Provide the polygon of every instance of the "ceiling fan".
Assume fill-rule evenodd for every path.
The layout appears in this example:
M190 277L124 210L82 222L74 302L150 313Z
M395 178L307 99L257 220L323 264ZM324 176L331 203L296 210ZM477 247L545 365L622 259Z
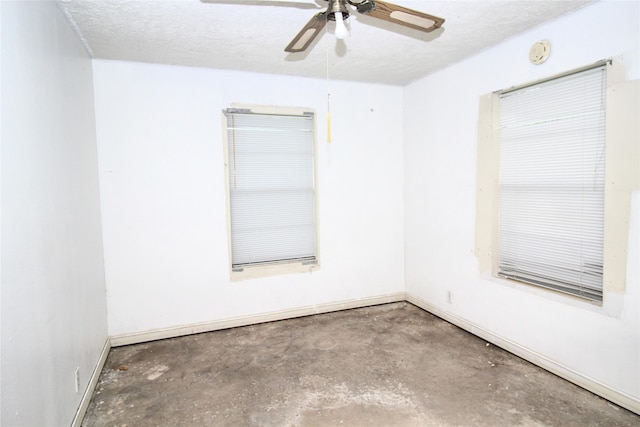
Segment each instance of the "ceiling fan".
M325 27L328 21L336 21L336 38L344 38L348 33L343 21L351 15L347 4L356 8L358 13L380 19L423 32L430 32L441 27L445 20L441 18L421 12L379 0L328 0L328 6L326 10L315 15L311 19L293 39L285 49L285 52L296 53L305 51Z
M438 17L383 1L377 0L319 0L307 2L302 0L200 0L207 3L230 3L250 5L276 6L293 7L303 9L309 9L321 7L318 3L324 2L329 4L325 10L316 14L311 19L293 39L285 49L286 52L296 53L305 51L321 33L328 21L336 21L336 30L335 34L337 38L344 38L349 34L343 22L351 15L350 6L354 7L358 13L423 32L431 32L441 27L445 20Z

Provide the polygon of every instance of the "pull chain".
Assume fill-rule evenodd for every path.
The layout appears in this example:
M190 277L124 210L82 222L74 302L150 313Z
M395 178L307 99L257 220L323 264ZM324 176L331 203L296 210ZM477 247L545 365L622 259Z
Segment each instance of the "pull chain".
M329 86L330 82L329 65L329 41L327 35L328 29L325 25L325 37L326 43L325 41L326 63L326 72L327 94L327 143L332 143L331 123L330 102L330 90Z

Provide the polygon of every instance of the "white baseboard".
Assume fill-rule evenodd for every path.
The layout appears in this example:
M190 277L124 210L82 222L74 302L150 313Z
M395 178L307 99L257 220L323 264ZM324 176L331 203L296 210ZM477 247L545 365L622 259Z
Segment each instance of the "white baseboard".
M402 301L406 301L447 321L540 367L614 403L640 415L640 399L618 391L591 378L577 372L546 357L451 313L445 311L415 296L402 292L382 296L331 303L267 313L188 325L113 336L108 339L100 356L71 427L79 427L85 414L110 348L114 347L225 329L293 318Z
M99 379L102 370L108 355L111 348L110 340L108 337L107 339L94 369L92 373L87 387L84 392L79 406L72 422L71 427L80 427Z
M111 346L115 347L151 341L225 329L293 318L363 307L388 303L405 301L405 292L386 295L312 306L253 315L200 323L182 326L152 330L136 333L116 335L110 338Z
M473 334L526 360L558 376L633 412L640 414L640 399L615 390L593 379L579 373L546 357L470 322L451 313L444 311L429 303L417 297L407 294L406 301L447 321Z

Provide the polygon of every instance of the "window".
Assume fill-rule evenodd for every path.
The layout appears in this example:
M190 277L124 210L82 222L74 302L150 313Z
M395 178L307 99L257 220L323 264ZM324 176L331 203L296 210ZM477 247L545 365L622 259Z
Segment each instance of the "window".
M316 216L314 140L314 113L299 110L254 107L250 108L230 108L225 111L228 197L229 212L229 235L232 272L241 272L250 267L271 267L285 264L312 265L317 264L316 243Z
M498 275L598 301L602 300L603 278L603 266L606 110L606 67L602 65L593 68L499 94L499 225L498 230L499 246Z
M628 269L629 230L632 196L640 190L640 128L637 124L640 113L640 81L628 79L624 60L614 58L574 71L509 90L486 94L479 98L476 200L475 252L479 270L485 279L528 292L610 314L621 312L618 297L608 298L625 292ZM604 109L604 153L596 148L591 153L591 166L599 169L587 169L584 176L564 176L580 165L558 167L556 163L561 159L566 160L568 153L559 152L552 155L551 149L534 151L544 146L547 137L560 138L564 133L548 130L535 137L540 141L529 147L533 154L522 155L517 164L527 166L532 159L555 171L557 176L538 182L539 192L551 182L558 186L564 182L564 188L550 187L542 197L547 204L538 204L538 215L565 218L570 207L575 208L579 205L569 197L564 198L552 197L555 192L584 186L584 202L580 201L580 209L585 208L584 218L594 212L602 212L597 189L604 173L604 197L603 220L597 219L601 229L595 228L584 236L594 243L595 250L585 250L579 265L584 278L591 277L577 286L565 278L549 284L535 278L534 286L527 286L522 282L528 278L500 279L508 276L510 264L501 260L502 249L508 245L507 236L500 239L501 227L508 227L507 195L501 198L501 183L507 191L509 182L505 162L509 155L499 141L502 134L507 135L506 125L508 118L503 100L511 93L530 90L532 95L544 92L544 85L557 83L564 89L580 90L575 85L581 77L586 77L607 80L597 82L595 90L602 91L601 105ZM546 235L553 237L541 242L552 246L547 254L543 250L535 255L546 260L558 261L562 258L550 250L559 249L564 257L575 248L558 238L576 232L573 228L555 226L555 230ZM541 235L539 218L532 211L525 217L524 233ZM546 118L531 120L531 129L535 131L536 125L561 126L559 116L553 119ZM536 193L532 185L522 187L523 194L517 197L530 204L535 200ZM539 259L523 255L520 250L528 250L527 244L512 246L518 250L516 257L525 262ZM521 177L521 184L530 183L535 174L512 175L512 181ZM559 295L581 295L580 301L598 302L585 306L577 300L564 298ZM600 111L587 121L590 126L602 124L595 117L603 118ZM521 215L528 212L529 205L516 205ZM554 109L568 101L556 98ZM583 136L574 130L575 141ZM561 292L543 292L547 287ZM563 260L564 273L568 273L567 263ZM551 107L543 106L540 111L551 111ZM558 149L560 142L553 143L553 149ZM603 154L602 158L594 157L594 153ZM560 199L560 205L550 203ZM585 122L584 132L590 129ZM560 95L564 91L558 90L554 94ZM582 249L589 249L585 241ZM595 284L588 282L596 277Z

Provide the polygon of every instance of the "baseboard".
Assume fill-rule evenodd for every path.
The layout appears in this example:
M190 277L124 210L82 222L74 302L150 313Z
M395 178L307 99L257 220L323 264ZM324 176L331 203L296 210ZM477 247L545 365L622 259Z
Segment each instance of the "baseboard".
M635 413L640 414L640 399L615 390L595 380L570 369L512 341L480 327L469 321L441 309L413 295L407 294L406 301L447 321L483 339L516 355L548 371L612 402Z
M80 427L89 405L94 391L96 387L102 370L105 363L111 347L110 339L108 337L94 369L92 373L87 387L84 392L79 406L72 422L71 427Z
M262 323L331 312L389 303L405 301L406 293L401 292L392 294L353 300L324 304L247 316L200 323L161 329L157 329L136 333L116 335L110 338L111 346L114 347L182 336Z
M107 341L83 397L72 426L79 427L82 421L110 348L114 347L225 329L293 318L389 303L406 301L451 323L548 371L635 413L640 414L640 399L618 391L593 379L579 373L546 357L451 313L443 310L415 296L402 292L380 296L279 311L170 328L158 329L137 333L112 336Z

